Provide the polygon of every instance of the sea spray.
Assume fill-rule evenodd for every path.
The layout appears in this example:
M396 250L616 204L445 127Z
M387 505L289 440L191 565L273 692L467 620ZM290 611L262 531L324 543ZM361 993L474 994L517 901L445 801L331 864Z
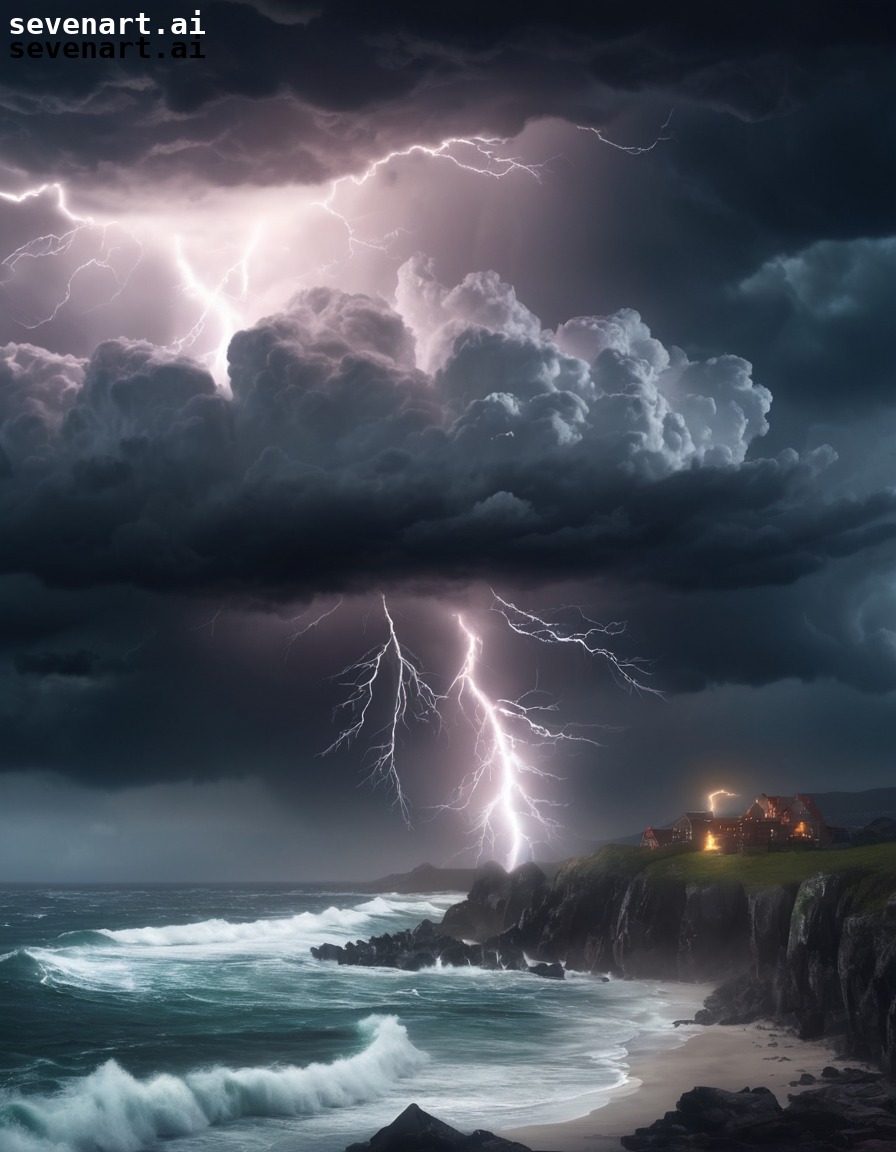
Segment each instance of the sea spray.
M303 912L291 917L263 919L244 922L214 919L191 923L115 930L100 928L95 934L122 945L158 947L228 944L259 944L272 941L283 942L293 938L316 940L322 932L349 934L372 931L377 919L400 913L419 918L442 915L445 909L427 901L410 901L377 897L346 909L331 906L319 913Z
M393 1016L370 1016L359 1022L358 1029L370 1042L362 1052L327 1064L232 1069L220 1066L176 1076L163 1073L140 1081L112 1059L53 1096L0 1097L0 1147L5 1152L138 1152L161 1138L185 1136L244 1117L302 1116L369 1101L387 1093L396 1081L417 1071L429 1058L409 1041L405 1027Z

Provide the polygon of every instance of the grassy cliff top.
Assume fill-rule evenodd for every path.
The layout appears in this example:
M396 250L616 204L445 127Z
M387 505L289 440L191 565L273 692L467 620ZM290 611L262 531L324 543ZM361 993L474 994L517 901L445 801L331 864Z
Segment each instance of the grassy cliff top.
M684 845L673 845L653 851L624 845L608 845L592 855L568 861L559 878L590 880L612 875L632 877L642 871L657 879L677 879L696 884L739 882L748 890L769 886L795 885L817 874L852 875L861 888L856 906L865 912L883 906L891 895L896 894L896 843L824 851L814 850L765 851L726 855L693 851Z

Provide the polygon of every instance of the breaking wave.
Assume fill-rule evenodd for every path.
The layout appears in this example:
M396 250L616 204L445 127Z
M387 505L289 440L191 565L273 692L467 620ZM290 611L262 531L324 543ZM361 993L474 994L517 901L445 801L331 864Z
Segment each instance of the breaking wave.
M350 933L363 930L373 919L398 913L419 916L441 916L443 909L429 901L404 901L377 897L353 908L343 909L332 906L320 913L304 912L290 917L240 922L217 919L179 925L112 930L99 928L96 934L121 945L134 945L156 947L194 945L249 944L313 937L315 943L321 933Z
M367 919L366 915L355 911L330 908L324 914L302 913L287 918L258 920L249 922L232 922L221 918L180 925L114 930L100 928L99 933L108 939L124 945L162 946L248 943L269 940L281 940L308 934L327 926L330 930L352 930L362 925Z
M138 1081L112 1059L54 1096L0 1096L0 1146L4 1152L138 1152L164 1138L185 1136L244 1117L302 1116L370 1101L388 1092L395 1081L418 1070L429 1058L409 1041L405 1027L393 1016L371 1016L360 1022L359 1029L371 1041L361 1053L326 1064L232 1069L221 1066L190 1072L182 1077L164 1074Z

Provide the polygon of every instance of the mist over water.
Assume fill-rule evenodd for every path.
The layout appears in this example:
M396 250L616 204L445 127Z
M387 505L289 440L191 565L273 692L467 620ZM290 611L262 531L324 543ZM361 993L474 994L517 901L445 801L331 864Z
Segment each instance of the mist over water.
M0 889L0 1149L7 1152L138 1152L164 1144L172 1152L256 1152L261 1147L336 1152L393 1119L411 1099L461 1127L502 1127L581 1114L599 1105L608 1090L624 1081L627 1043L674 1044L669 1023L683 1008L659 986L572 976L562 983L539 980L525 973L438 968L415 973L342 967L313 960L308 949L325 940L341 942L436 920L459 895L414 896L333 894L282 885L260 887ZM531 1100L534 1074L541 1099Z

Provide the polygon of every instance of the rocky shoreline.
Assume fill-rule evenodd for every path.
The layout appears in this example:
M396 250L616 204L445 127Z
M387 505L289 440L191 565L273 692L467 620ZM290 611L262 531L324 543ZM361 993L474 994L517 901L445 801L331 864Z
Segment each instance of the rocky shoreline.
M791 1096L784 1106L767 1087L745 1088L736 1092L701 1085L681 1094L675 1110L619 1139L618 1147L634 1152L758 1152L891 1152L896 1145L896 1089L884 1076L859 1069L828 1066L819 1079L803 1074L814 1086ZM368 1140L350 1145L345 1152L533 1152L529 1146L482 1129L466 1135L413 1104Z
M681 1095L675 1111L621 1139L622 1146L630 1152L695 1152L709 1148L734 1152L761 1147L774 1150L797 1149L801 1152L837 1152L853 1149L869 1152L891 1152L896 1145L896 1091L883 1075L850 1068L841 1071L832 1065L824 1070L821 1086L791 1096L785 1108L767 1087L747 1088L735 1093L712 1087L697 1087Z
M896 1147L896 1096L890 1078L896 1068L896 902L868 900L880 878L859 868L787 882L748 886L736 879L694 884L671 868L664 872L646 867L659 858L613 846L592 857L567 863L551 881L532 863L508 873L495 864L479 873L466 899L448 910L440 926L427 921L410 930L341 946L326 943L311 951L320 959L344 964L377 965L414 970L434 964L510 968L561 979L566 969L620 977L720 981L695 1018L697 1024L737 1025L763 1018L773 1020L802 1039L839 1035L847 1051L878 1063L881 1073L829 1067L818 1087L809 1087L783 1104L764 1086L735 1092L700 1086L680 1096L676 1110L622 1138L621 1146L635 1152L709 1149L730 1152L759 1147L789 1152L831 1152L835 1149L890 1152ZM525 1147L481 1131L467 1137L417 1109L351 1152L446 1152L450 1149L526 1152Z
M511 970L526 971L545 978L564 979L565 971L562 964L542 962L529 964L522 949L510 933L478 943L469 943L438 931L432 921L424 920L416 928L347 943L343 946L327 943L311 948L311 954L318 960L335 961L338 965L394 968L406 971L417 971L432 966L456 967L473 966L493 970Z

